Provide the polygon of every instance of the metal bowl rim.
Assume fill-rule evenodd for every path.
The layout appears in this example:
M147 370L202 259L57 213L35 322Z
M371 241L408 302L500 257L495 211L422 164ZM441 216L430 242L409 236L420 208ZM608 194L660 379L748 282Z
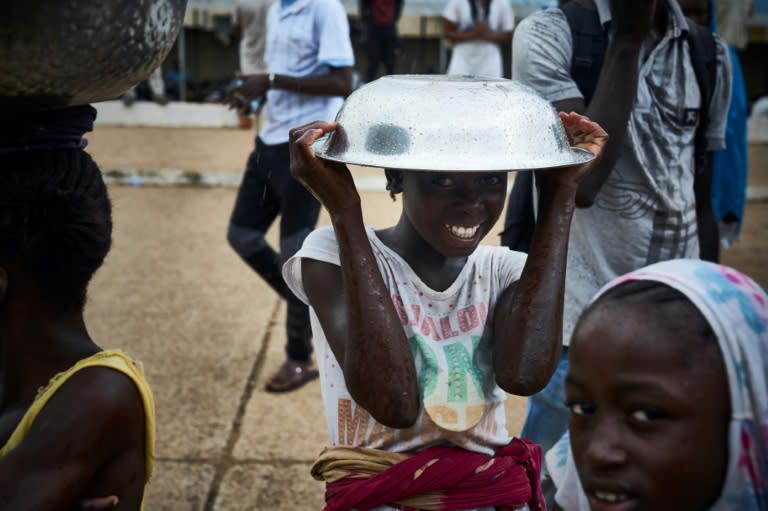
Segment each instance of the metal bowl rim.
M336 162L372 168L386 168L402 170L428 171L441 172L495 172L502 171L513 172L529 170L552 170L585 164L594 160L595 156L592 152L582 148L570 146L570 152L577 160L548 166L517 166L513 167L500 165L488 167L476 168L442 168L433 166L429 167L425 167L409 165L408 166L388 163L387 164L373 163L369 161L361 161L354 158L346 158L327 155L322 147L333 133L325 135L314 142L312 146L316 156L323 159ZM382 162L388 158L387 156L380 156Z

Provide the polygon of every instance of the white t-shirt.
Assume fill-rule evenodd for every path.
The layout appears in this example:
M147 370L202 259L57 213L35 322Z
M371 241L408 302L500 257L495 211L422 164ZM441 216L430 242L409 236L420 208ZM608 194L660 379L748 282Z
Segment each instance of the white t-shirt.
M273 0L238 0L236 6L236 22L241 28L241 38L239 47L240 67L241 72L245 74L253 74L266 73L267 69L264 58L266 35L266 18L269 7Z
M451 60L446 74L465 75L472 75L492 77L503 77L503 65L501 49L499 45L488 41L480 41L476 40L457 43L453 45ZM514 14L508 0L488 0L490 8L487 18L488 27L495 32L511 32L515 26ZM459 31L467 31L474 25L469 2L475 0L449 0L443 12L443 18L456 24ZM478 13L482 12L479 5Z
M325 410L331 445L353 445L398 452L416 450L432 445L450 443L475 452L493 455L497 447L508 444L511 439L507 431L503 403L507 395L496 385L492 367L492 323L493 307L502 292L521 275L526 255L502 247L478 246L453 284L444 291L436 291L425 285L404 260L380 241L371 228L367 233L383 279L400 316L414 356L423 404L415 425L408 429L394 429L380 424L352 398L347 389L343 373L327 341L314 310L309 306ZM307 301L301 278L301 258L308 258L339 265L338 247L333 229L325 226L310 234L297 254L285 263L283 274L291 290L303 301Z

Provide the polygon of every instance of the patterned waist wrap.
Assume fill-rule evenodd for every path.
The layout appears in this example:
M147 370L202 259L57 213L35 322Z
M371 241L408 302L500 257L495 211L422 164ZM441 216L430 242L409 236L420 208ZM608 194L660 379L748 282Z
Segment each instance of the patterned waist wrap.
M523 439L514 439L509 444L499 449L493 457L455 447L435 446L416 453L397 453L358 447L329 447L323 450L311 469L314 478L326 482L326 511L345 511L352 509L363 511L384 505L394 506L398 508L441 511L468 509L480 507L494 507L503 511L522 508L527 504L532 511L545 511L539 480L541 461L541 451L538 445Z

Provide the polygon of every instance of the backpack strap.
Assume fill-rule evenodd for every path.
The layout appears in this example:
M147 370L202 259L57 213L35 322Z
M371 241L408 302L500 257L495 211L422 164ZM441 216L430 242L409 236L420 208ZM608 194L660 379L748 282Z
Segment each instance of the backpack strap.
M575 2L570 2L560 7L566 17L571 31L573 43L573 53L571 67L571 75L583 96L586 104L590 102L596 88L608 44L607 30L601 25L599 16L597 12L586 8Z
M688 34L687 39L691 56L691 61L702 98L697 129L695 137L695 153L697 170L701 170L707 153L706 146L706 129L709 123L709 107L715 90L717 69L717 49L714 34L706 27L701 26L688 18Z

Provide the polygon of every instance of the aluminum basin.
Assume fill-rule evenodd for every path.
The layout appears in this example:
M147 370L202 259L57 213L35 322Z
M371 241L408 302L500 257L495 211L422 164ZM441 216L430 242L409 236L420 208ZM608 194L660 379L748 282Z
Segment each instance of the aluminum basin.
M358 89L347 98L336 118L338 129L312 145L317 155L325 159L364 166L401 169L447 171L487 171L548 169L582 164L593 159L594 155L586 150L570 147L564 128L555 109L532 89L512 80L476 77L435 75L390 75L371 82Z

